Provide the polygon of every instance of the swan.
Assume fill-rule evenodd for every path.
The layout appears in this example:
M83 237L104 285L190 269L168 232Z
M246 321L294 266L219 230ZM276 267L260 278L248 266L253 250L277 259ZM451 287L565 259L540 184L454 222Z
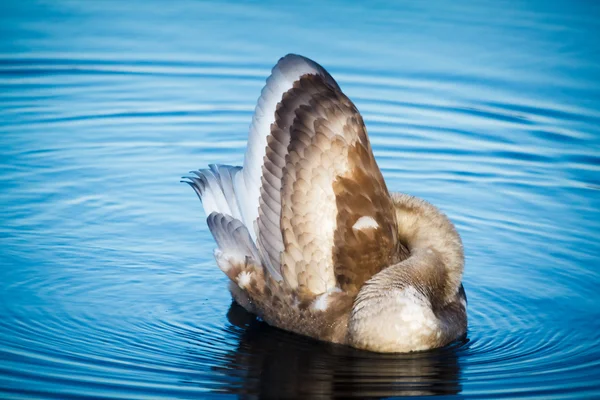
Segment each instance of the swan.
M251 123L243 166L215 165L193 172L182 180L193 188L200 199L207 217L207 223L217 245L214 254L218 267L229 277L231 295L237 303L272 326L321 340L375 352L410 352L441 347L465 335L467 327L466 296L461 282L464 268L463 245L455 227L441 211L426 201L406 194L390 193L374 157L363 119L355 106L325 69L314 61L298 55L290 54L278 60L260 95Z

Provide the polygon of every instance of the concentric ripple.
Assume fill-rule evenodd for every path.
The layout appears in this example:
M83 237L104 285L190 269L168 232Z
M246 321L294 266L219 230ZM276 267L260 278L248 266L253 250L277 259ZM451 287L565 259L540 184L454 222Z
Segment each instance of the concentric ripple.
M267 5L176 2L171 8L134 2L106 3L53 2L35 7L20 1L0 5L3 40L0 46L0 398L204 398L225 395L247 398L371 398L410 395L457 395L475 398L600 398L599 224L600 218L600 76L597 41L599 27L591 5L535 2L507 7L485 0L469 7L431 2L408 5L383 2L369 9L356 4ZM375 154L390 189L420 196L439 206L455 223L463 239L467 261L464 282L469 302L469 331L466 337L442 349L403 355L375 354L311 340L272 328L231 302L226 279L212 261L213 242L197 199L177 178L187 171L210 163L241 164L255 100L274 61L288 51L300 52L324 64L364 115ZM321 10L301 20L307 9Z

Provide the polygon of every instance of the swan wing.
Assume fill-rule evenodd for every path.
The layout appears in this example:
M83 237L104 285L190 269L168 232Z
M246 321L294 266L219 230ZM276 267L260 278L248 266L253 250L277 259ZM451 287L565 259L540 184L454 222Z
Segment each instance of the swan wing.
M334 79L317 63L298 55L288 55L279 60L261 93L250 128L243 168L219 165L197 171L187 181L201 198L211 231L224 256L249 257L260 262L273 279L293 289L301 289L317 294L336 289L356 292L367 279L391 263L396 253L397 234L394 208L385 183L373 155L363 120L355 106L341 91Z
M395 214L391 198L373 155L363 120L355 106L341 91L337 85L332 85L326 76L318 74L304 74L283 95L275 110L275 121L271 124L262 167L257 226L257 246L269 269L280 273L287 286L317 294L333 290L357 291L365 281L390 263L396 254L397 232Z
M243 181L246 190L247 198L242 207L244 221L251 227L258 217L258 206L263 164L267 146L268 138L271 134L271 126L275 121L276 109L283 96L302 75L311 74L322 76L327 83L337 88L337 84L329 74L318 64L304 57L293 54L289 54L278 61L266 82L257 103L249 131L248 142L243 165Z

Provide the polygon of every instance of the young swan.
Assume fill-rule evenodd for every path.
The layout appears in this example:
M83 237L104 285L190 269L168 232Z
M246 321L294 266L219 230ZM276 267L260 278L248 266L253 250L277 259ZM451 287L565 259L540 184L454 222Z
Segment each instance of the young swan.
M378 352L407 352L443 346L465 334L467 325L466 298L461 282L464 260L461 240L451 222L431 204L407 195L389 193L373 155L362 118L352 102L343 94L334 79L317 63L298 55L289 55L278 61L261 94L252 121L243 167L213 165L186 179L202 200L209 228L217 244L215 255L218 266L231 280L230 291L238 303L271 325L318 339Z

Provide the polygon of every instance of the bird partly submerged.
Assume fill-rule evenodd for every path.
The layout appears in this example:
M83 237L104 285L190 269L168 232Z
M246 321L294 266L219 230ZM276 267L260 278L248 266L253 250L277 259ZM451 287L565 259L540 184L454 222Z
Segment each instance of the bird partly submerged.
M434 206L423 200L408 195L389 192L374 157L363 120L357 109L326 70L312 60L291 53L279 60L261 93L251 124L243 166L213 165L195 172L184 180L196 191L208 216L207 224L217 244L214 254L219 267L231 280L230 291L239 304L271 325L318 339L378 352L407 352L441 347L464 335L467 327L466 298L461 282L465 262L461 240L450 220Z

